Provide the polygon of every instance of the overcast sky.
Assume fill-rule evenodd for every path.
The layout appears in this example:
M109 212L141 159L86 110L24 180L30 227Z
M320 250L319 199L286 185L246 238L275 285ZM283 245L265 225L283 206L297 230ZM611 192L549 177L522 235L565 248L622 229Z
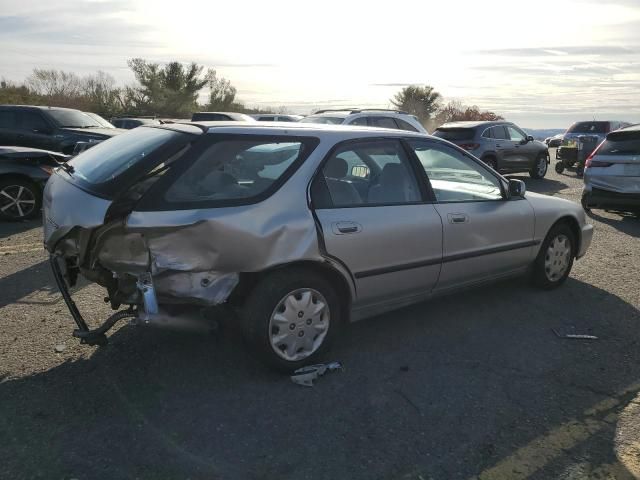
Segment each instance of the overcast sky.
M252 106L285 105L293 112L308 113L315 108L333 106L388 106L388 99L403 86L415 83L432 85L445 96L497 112L525 127L564 127L576 120L609 118L640 122L640 0L595 1L589 0L541 0L526 2L493 0L433 2L397 0L384 2L346 0L321 2L262 0L205 1L113 0L74 1L70 0L0 0L0 77L20 81L35 68L57 68L84 74L104 70L122 84L134 82L126 64L127 58L140 57L155 61L194 61L216 69L237 87L239 99Z

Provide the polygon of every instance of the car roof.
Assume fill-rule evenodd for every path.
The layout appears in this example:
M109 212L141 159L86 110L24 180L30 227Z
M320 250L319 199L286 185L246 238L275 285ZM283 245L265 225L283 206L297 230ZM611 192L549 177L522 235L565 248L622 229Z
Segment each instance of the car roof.
M640 131L640 124L635 124L627 127L625 127L619 130L630 131Z
M475 128L481 126L488 126L508 124L512 126L512 122L502 121L458 121L456 122L452 122L446 123L438 127L438 129L443 128Z
M48 106L26 105L1 104L0 108L14 108L18 109L23 108L29 109L50 110L58 110L77 111L82 113L86 113L80 110L71 108L60 107L54 106Z
M27 156L31 154L46 155L44 154L51 155L58 157L66 157L67 155L57 152L46 150L34 148L17 146L0 146L0 156L6 155L17 156Z
M420 132L413 132L401 130L372 127L347 125L337 125L306 123L258 122L209 121L189 122L163 125L159 127L171 129L172 126L189 125L198 127L206 133L229 132L233 130L241 133L256 134L269 134L286 135L295 132L296 135L311 134L323 135L328 133L340 136L350 137L391 136L396 137L410 136L435 138Z
M222 115L227 116L231 118L235 118L240 119L243 121L247 119L247 118L252 119L250 115L237 112L212 111L197 111L199 112L194 112L192 116L198 114L203 114Z

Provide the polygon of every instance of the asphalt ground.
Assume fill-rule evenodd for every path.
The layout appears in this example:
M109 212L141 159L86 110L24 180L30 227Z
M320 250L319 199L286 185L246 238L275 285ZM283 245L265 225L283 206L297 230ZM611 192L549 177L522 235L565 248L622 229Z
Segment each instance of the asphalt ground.
M598 210L590 216L595 226L594 241L586 257L576 262L567 284L552 292L535 290L524 280L505 282L417 305L351 325L325 360L343 362L344 370L322 376L313 388L302 387L258 364L246 351L233 327L205 336L123 326L111 332L108 347L84 347L71 337L73 322L55 286L41 243L42 229L39 221L16 224L0 223L0 479L416 479L640 479L640 220ZM534 181L522 174L529 190L579 201L581 182L572 171L559 176L551 168L546 179ZM99 287L84 284L75 289L74 298L87 317L98 323L110 313ZM551 329L572 328L574 332L598 336L597 340L561 339Z

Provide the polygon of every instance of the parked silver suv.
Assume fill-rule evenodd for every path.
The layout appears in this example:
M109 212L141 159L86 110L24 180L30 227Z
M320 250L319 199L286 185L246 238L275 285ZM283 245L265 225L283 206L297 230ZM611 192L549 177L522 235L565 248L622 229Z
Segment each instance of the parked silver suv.
M586 160L584 174L584 188L582 198L582 204L585 209L600 208L640 214L640 124L609 133L606 138L593 152Z
M501 121L489 122L481 122L465 121L448 123L437 128L433 135L447 140L465 149L498 172L506 173L528 172L532 178L543 178L546 174L550 160L547 146L542 142L537 141L513 123Z
M367 317L470 286L529 272L538 286L549 289L560 286L568 276L574 260L585 254L593 232L580 205L561 199L526 192L524 182L506 179L463 150L436 137L397 130L302 124L211 122L137 128L84 152L49 178L44 196L44 238L57 282L78 328L73 334L89 345L106 343L105 332L118 320L130 316L136 325L181 326L209 325L216 316L238 321L254 352L274 366L289 370L317 360L332 340L339 336L346 321ZM91 331L71 298L69 289L80 275L103 286L112 309L125 308Z
M303 118L298 122L303 123L310 123L336 125L345 125L364 126L393 129L424 133L428 133L416 117L400 110L371 109L325 109Z

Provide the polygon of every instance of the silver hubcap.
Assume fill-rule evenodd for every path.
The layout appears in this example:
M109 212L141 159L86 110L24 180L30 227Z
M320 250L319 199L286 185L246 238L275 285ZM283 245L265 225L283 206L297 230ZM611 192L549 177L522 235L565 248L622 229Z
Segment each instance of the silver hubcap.
M546 158L541 158L538 162L538 166L537 168L539 177L540 176L544 176L546 172L547 168L547 165Z
M17 218L26 216L33 212L36 204L35 194L28 188L21 185L9 185L0 190L0 212L6 215Z
M281 299L271 315L269 326L270 344L277 355L288 361L297 361L305 358L312 354L320 348L329 330L330 313L327 301L318 291L307 288L291 291Z
M569 265L571 254L571 244L567 236L561 234L555 237L551 242L548 247L545 258L545 272L549 281L557 281L564 275Z

